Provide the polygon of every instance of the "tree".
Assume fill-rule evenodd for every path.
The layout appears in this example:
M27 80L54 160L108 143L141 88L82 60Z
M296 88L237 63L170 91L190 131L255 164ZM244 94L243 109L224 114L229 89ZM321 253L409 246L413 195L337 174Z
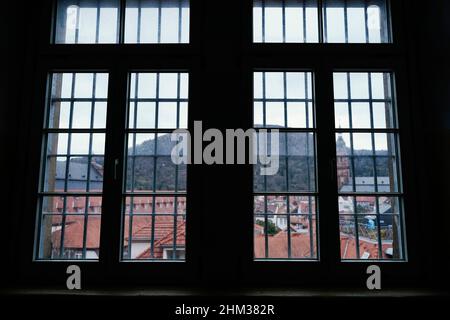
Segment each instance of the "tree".
M274 235L281 231L271 220L267 220L267 234L270 235ZM264 227L265 227L265 221L257 221L256 224L261 226Z

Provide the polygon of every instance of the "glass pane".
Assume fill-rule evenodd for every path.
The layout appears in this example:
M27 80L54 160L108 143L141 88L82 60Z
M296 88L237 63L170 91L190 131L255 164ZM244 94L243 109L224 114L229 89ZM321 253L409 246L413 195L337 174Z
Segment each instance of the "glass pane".
M259 192L314 192L315 188L315 138L314 134L304 133L285 133L280 134L279 149L276 154L272 154L272 166L277 166L277 172L271 175L260 176L260 171L261 167L259 163L254 166L255 173L254 176L254 191ZM257 153L260 156L265 153L258 146ZM275 160L276 156L278 159L278 164Z
M57 0L57 8L55 30L55 43L67 44L90 43L118 43L118 24L119 0Z
M106 102L108 82L108 74L102 73L65 73L63 74L54 74L52 77L52 90L47 127L54 129L67 129L71 128L78 129L101 128L106 128Z
M97 102L94 104L94 108L93 115L94 116L93 123L93 128L96 129L106 129L106 121L107 107L107 103L105 102Z
M154 155L156 151L156 145L155 134L150 134L144 133L146 134L130 134L128 138L128 156L134 155L138 156L149 155Z
M315 198L306 196L254 196L254 259L317 259L316 231L316 213Z
M279 128L285 127L294 128L313 128L314 124L313 104L312 95L312 74L308 72L254 72L254 127Z
M77 129L83 129L90 128L91 124L92 103L88 102L75 102L73 103L72 124L72 128Z
M332 43L387 43L392 42L390 38L388 8L387 1L383 0L324 0L323 3L324 38L325 42Z
M108 75L93 73L65 73L52 75L52 90L47 112L49 116L44 131L45 148L43 158L41 162L43 175L40 190L39 224L37 242L38 247L37 259L53 259L80 260L99 259L100 217L102 210L102 198L104 166L105 131L106 124ZM58 196L49 196L45 193L57 193ZM46 128L52 129L51 134Z
M163 1L157 0L126 0L125 23L125 43L189 43L189 0L167 0Z
M186 238L185 215L162 215L126 214L124 224L124 236L122 252L123 259L128 260L185 260L185 242ZM173 210L173 202L163 198L156 198L154 206L157 208L161 206L165 210L169 210L171 205Z
M338 73L334 74L335 86L335 124L339 130L336 134L337 176L338 190L340 194L338 199L340 216L341 256L342 260L405 260L402 219L403 212L401 205L400 165L398 154L398 132L394 115L394 103L391 90L391 73L358 73ZM345 87L350 89L347 94Z
M39 259L44 259L49 260L53 259L64 260L98 260L99 254L100 231L101 219L100 215L43 215L41 219L40 236L40 246L38 255Z
M391 89L390 90L391 77L390 73L334 73L334 80L335 104L335 113L336 127L362 129L368 128L379 129L384 129L395 128L396 124L392 102ZM349 88L351 93L348 99L347 88ZM350 122L350 115L352 121Z
M153 190L154 181L154 177L155 157L147 157L137 156L135 157L128 157L126 183L128 193L129 192L138 192L136 191L148 192Z
M70 124L71 103L67 102L55 101L50 107L49 123L48 124L49 128L53 128L68 129Z
M323 12L326 12L324 19L326 22L327 27L326 32L326 36L327 42L334 43L341 43L346 42L345 29L345 12L343 8L335 7L329 7Z
M43 259L58 259L61 254L60 246L61 248L61 232L63 223L62 222L63 220L62 215L43 215L41 219L39 228L40 236L40 241L38 258Z
M166 129L187 128L187 121L188 105L187 101L188 89L188 73L132 73L130 77L130 96L128 126L131 129L152 129L156 128L161 129Z
M65 133L59 133L61 134L54 133L52 133L47 135L47 146L46 151L48 155L64 155L68 154L68 144L69 134Z
M266 42L264 43L304 43L309 42L313 43L319 41L318 30L318 7L316 0L268 0L264 1L258 0L253 0L253 41L256 43Z
M185 164L175 164L170 156L178 141L172 141L170 131L179 128L187 128L188 108L188 73L130 73L130 85L128 130L125 186L124 195L125 200L124 213L122 259L127 260L174 260L185 261L185 241L186 199L183 195L186 191L187 168ZM152 128L152 133L145 132Z
M353 216L339 216L340 228L340 239L341 255L341 259L357 259L358 255L357 251L356 236L355 220Z
M263 156L267 156L267 163L258 162L253 166L254 172L254 192L262 195L254 195L254 259L293 259L306 260L317 259L316 226L316 215L315 197L302 195L302 193L316 193L314 110L314 104L312 92L312 74L308 72L278 72L254 72L254 126L260 128L279 129L279 136L265 135L262 131L258 132L254 144L256 154L260 160ZM310 129L305 132L295 132L295 129ZM287 191L293 195L284 195ZM290 128L288 133L285 128ZM268 195L274 193L279 195Z

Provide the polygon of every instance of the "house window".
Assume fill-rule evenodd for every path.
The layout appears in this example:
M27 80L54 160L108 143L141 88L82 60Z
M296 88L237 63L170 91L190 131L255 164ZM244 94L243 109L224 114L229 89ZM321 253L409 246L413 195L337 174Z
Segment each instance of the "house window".
M289 259L314 260L318 258L317 245L317 236L316 201L317 195L315 157L315 131L313 89L312 72L285 71L275 72L263 72L254 72L254 127L258 129L276 129L280 130L279 141L279 171L273 175L262 175L260 165L254 165L254 259ZM266 143L260 144L262 136L258 134L258 154ZM277 141L269 141L273 145Z
M186 202L186 164L175 165L171 158L171 153L177 141L171 141L171 134L174 130L187 127L188 99L188 74L177 72L153 72L149 73L130 73L130 92L128 102L128 111L126 171L126 176L124 198L126 209L124 213L124 226L122 258L126 260L157 260L162 259L179 260L180 256L175 254L178 247L185 247L186 225L186 212L184 207L178 204ZM172 248L172 255L163 254L163 248L168 246ZM140 203L150 203L152 206L136 206Z
M189 43L189 0L128 0L124 1L116 0L59 0L57 4L57 12L56 16L54 42L58 44L89 44L126 43ZM120 15L123 4L125 4L125 16L122 24ZM123 41L119 35L124 34Z
M402 260L406 258L404 241L402 193L399 156L398 132L392 74L384 72L336 72L334 76L334 81L337 171L341 250L341 259L346 260L358 260L362 259L379 260Z
M86 254L87 250L98 250L99 246L101 212L89 212L88 203L94 203L101 208L103 181L102 176L103 172L107 103L108 73L55 73L50 76L49 93L43 137L44 145L42 159L42 175L39 196L37 259L97 259L98 256L88 258Z
M253 0L253 39L255 43L315 43L319 42L334 43L387 43L392 42L390 38L388 5L385 0L325 0L321 1L313 0Z
M175 251L172 249L164 249L163 253L164 259L171 259L171 257L175 257L175 259L182 260L186 259L185 258L185 252L184 248L180 248L182 249L178 249Z

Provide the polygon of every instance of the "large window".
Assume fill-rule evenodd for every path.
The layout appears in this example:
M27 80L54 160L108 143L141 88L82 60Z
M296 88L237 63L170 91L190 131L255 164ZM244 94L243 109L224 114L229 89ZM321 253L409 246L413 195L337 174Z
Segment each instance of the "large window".
M334 77L337 170L339 199L341 254L343 260L367 259L386 260L401 260L405 258L405 251L403 239L402 199L398 141L398 130L391 74L380 72L336 72Z
M108 73L54 73L51 77L46 119L43 137L44 144L41 183L39 197L39 223L37 259L99 259L100 228L102 204L103 173L107 103Z
M30 151L28 216L37 211L25 234L35 233L34 245L29 241L32 272L46 268L59 271L73 261L104 279L111 276L163 284L179 281L210 281L236 279L274 284L322 280L331 274L341 279L356 270L361 275L370 262L379 263L394 271L411 267L417 245L406 241L415 230L410 226L417 209L411 201L418 192L408 180L414 172L410 166L408 132L410 128L407 75L402 34L391 20L400 4L381 0L249 0L224 6L216 1L160 0L55 0L52 36L36 38L48 42L36 48L36 87L36 102L30 113L30 121L41 121L30 129ZM215 160L224 155L226 164L205 159L214 154ZM188 147L180 152L180 136ZM229 144L230 131L235 130L233 145ZM241 155L240 145L251 147ZM409 160L401 163L401 155Z
M254 72L254 127L261 129L280 129L279 141L258 142L258 148L264 148L268 145L279 144L279 152L270 155L279 157L279 169L274 175L261 175L261 165L254 166L254 259L317 259L316 201L315 131L312 72ZM262 136L258 134L258 140L262 140ZM264 154L263 149L257 152Z

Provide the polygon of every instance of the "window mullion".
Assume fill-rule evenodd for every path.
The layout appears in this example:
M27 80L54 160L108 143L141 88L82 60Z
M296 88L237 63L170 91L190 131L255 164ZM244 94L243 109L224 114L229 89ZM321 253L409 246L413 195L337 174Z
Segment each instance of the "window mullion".
M127 99L128 86L127 71L123 66L115 68L111 71L108 92L108 109L106 134L105 149L104 183L103 200L103 212L101 230L100 249L100 262L105 263L109 271L117 265L120 255L121 216L122 200L121 192L122 192L124 165L124 147Z
M323 67L315 70L316 115L317 137L317 169L318 191L319 195L318 200L318 224L320 261L325 265L335 265L339 260L339 239L337 195L337 177L335 171L336 155L336 150L335 137L333 131L335 122L334 121L333 82L331 68Z

